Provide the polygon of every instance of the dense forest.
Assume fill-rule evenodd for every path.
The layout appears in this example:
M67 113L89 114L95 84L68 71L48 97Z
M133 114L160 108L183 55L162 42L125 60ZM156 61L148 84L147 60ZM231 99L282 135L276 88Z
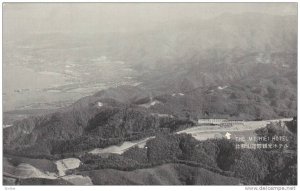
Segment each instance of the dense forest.
M263 149L240 149L236 148L237 141L222 139L212 139L204 141L199 141L187 134L172 134L164 133L157 135L155 139L148 141L145 148L133 147L121 155L113 154L106 156L99 156L88 154L81 156L82 165L77 170L68 173L79 173L86 171L104 169L113 169L125 171L130 171L143 168L152 168L156 166L168 163L175 163L184 164L196 167L200 167L225 176L234 177L240 179L243 184L258 185L262 184L279 185L285 184L292 185L297 185L297 163L296 134L290 133L287 129L283 131L279 128L279 124L272 124L256 132L263 136L287 135L289 139L288 142L289 147L284 149L273 149L269 150ZM296 118L292 121L287 123L290 128L296 128Z

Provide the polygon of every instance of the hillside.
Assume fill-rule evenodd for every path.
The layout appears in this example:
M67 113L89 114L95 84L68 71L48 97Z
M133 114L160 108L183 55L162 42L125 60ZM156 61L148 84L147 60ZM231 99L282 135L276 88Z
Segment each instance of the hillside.
M98 170L86 172L82 172L82 174L91 177L93 184L98 185L236 185L240 184L240 180L230 177L223 176L209 171L201 168L194 168L186 165L180 164L165 164L157 167L146 169L142 169L130 171L123 171L111 169Z
M65 152L72 152L90 149L97 147L103 147L122 142L126 140L135 140L150 136L158 132L167 130L171 132L181 128L190 126L194 123L187 119L170 116L163 116L155 114L146 108L133 104L126 103L125 96L123 96L123 103L113 99L109 99L102 97L102 93L106 96L111 92L115 95L119 90L117 90L99 93L82 99L70 106L53 113L42 116L31 117L14 123L12 128L4 128L4 138L5 150L9 153L29 154L33 156L59 154ZM125 88L130 95L127 99L139 99L132 91L132 88ZM124 91L121 91L118 96L124 95Z

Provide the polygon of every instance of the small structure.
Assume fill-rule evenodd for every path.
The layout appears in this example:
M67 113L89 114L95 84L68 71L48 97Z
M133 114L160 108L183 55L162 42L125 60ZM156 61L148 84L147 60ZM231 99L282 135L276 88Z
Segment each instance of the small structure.
M97 105L98 107L102 107L103 105L103 103L102 102L98 102Z
M198 124L208 124L219 125L224 122L226 122L229 120L225 119L198 119Z
M242 121L230 121L226 119L198 119L198 124L202 124L203 126L203 124L218 125L221 127L230 127L238 125L240 126L244 126L244 122Z

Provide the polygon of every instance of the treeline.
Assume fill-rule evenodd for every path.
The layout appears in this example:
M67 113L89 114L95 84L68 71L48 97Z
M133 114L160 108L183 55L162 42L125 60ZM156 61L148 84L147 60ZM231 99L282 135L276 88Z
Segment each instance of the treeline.
M109 168L121 170L132 170L142 168L147 168L167 163L181 163L193 166L201 167L220 174L228 176L233 176L241 179L244 184L265 185L293 185L297 184L297 154L295 150L296 146L285 149L275 149L271 150L259 149L237 149L235 144L241 144L232 140L222 139L212 139L203 141L199 141L187 134L180 134L160 133L155 139L149 140L144 148L133 147L120 155L115 154L98 156L89 154L81 156L82 164L77 170L81 171L99 169L105 169ZM267 133L266 136L270 136L270 133L279 130L276 128L271 131L261 131ZM295 144L292 140L288 145ZM271 129L269 126L264 129Z
M257 142L263 144L265 143L279 146L280 145L283 147L279 148L268 148L268 150L276 150L280 149L282 151L285 149L296 151L297 149L297 119L295 116L292 121L282 122L271 123L269 124L264 128L257 129L255 132L259 137L264 137L268 138L266 140L262 139Z
M190 165L190 166L201 167L217 173L229 175L233 173L225 172L229 169L223 168L225 169L220 168L224 162L231 161L232 154L231 149L235 150L234 142L221 139L222 140L216 140L198 141L188 134L175 134L164 133L157 135L155 139L149 140L146 144L145 148L133 147L126 151L121 155L116 154L100 155L85 154L80 157L82 164L77 170L82 171L86 171L98 169L106 169L108 168L122 170L131 170L156 166L167 163L180 163ZM227 151L230 155L226 155Z
M32 131L29 135L19 136L16 141L4 142L5 146L5 153L13 154L17 155L35 157L47 157L53 155L61 155L66 153L70 154L85 151L96 148L103 148L111 145L115 145L123 142L137 140L163 132L172 132L189 127L195 123L185 118L181 119L167 116L162 117L155 115L145 109L133 106L127 107L104 107L100 109L90 108L86 110L60 113L55 113L44 118L37 123L31 124L27 126L33 127ZM14 132L7 132L7 136L11 134L15 136ZM17 130L28 124L22 124Z

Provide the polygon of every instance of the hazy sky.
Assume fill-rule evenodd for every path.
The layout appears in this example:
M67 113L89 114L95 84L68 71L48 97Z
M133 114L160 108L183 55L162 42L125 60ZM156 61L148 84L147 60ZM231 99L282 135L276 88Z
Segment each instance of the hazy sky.
M131 30L148 27L157 24L168 22L179 22L183 20L204 19L228 13L236 14L248 12L254 12L271 14L276 15L297 15L297 3L5 3L3 10L3 18L4 34L8 34L15 37L21 34L40 32L106 32L114 31Z

